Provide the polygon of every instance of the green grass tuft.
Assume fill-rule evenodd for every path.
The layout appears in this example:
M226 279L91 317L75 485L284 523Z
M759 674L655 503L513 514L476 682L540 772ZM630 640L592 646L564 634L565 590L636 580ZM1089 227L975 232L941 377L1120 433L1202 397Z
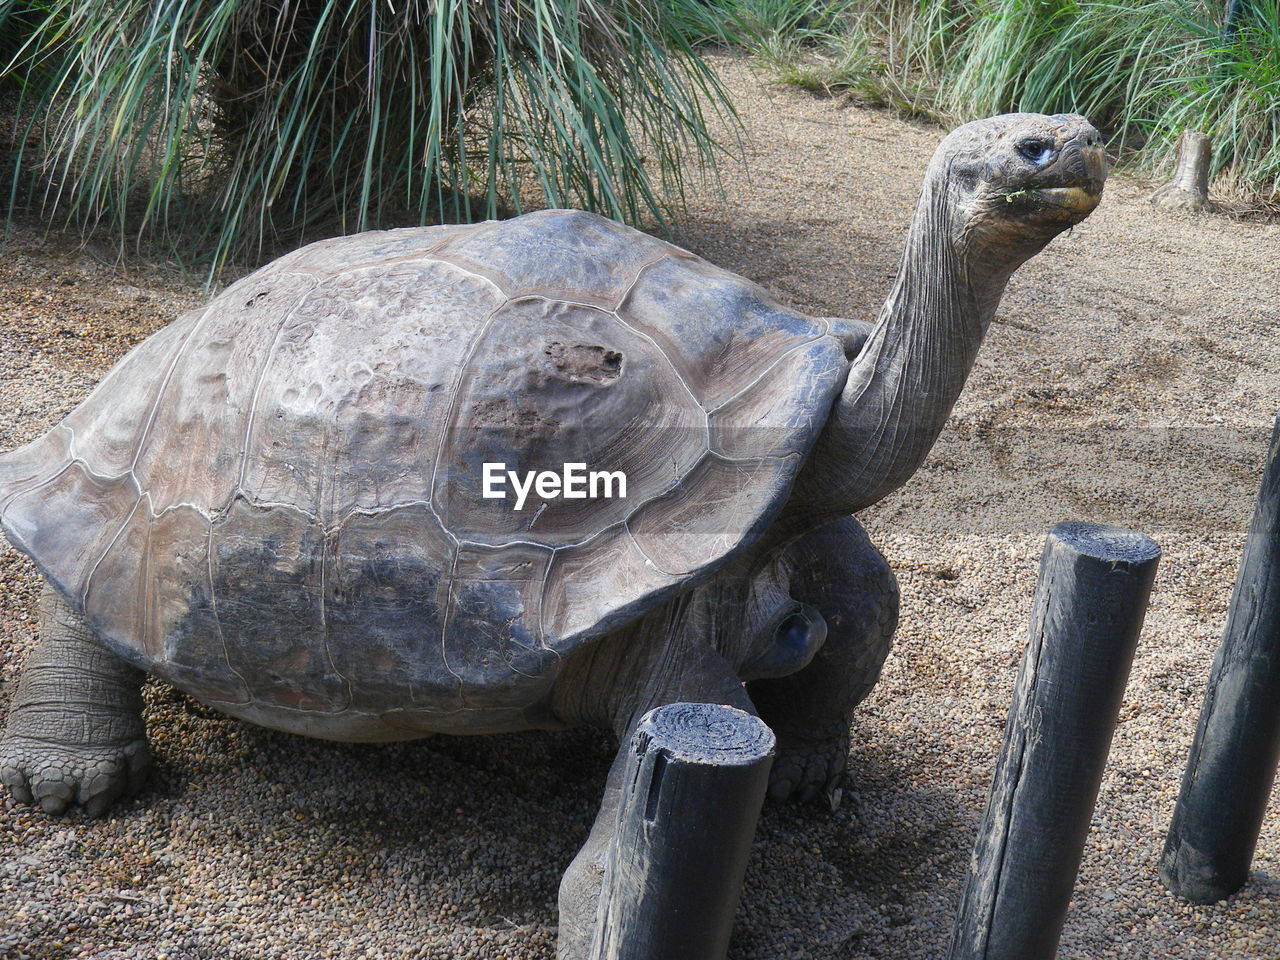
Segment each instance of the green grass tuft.
M527 197L549 205L579 206L633 222L649 216L662 220L681 201L688 159L712 163L720 150L708 130L708 112L732 116L732 106L710 68L695 56L681 26L681 4L698 5L702 0L444 0L431 4L377 0L151 0L42 0L34 29L2 74L24 85L16 183L34 179L82 225L107 224L119 235L165 240L176 253L212 261L214 271L230 258L256 258L273 245L307 236L431 219L467 220L520 210Z
M1195 7L1185 9L1185 25L1189 38L1145 94L1137 98L1136 121L1146 131L1149 141L1139 160L1152 171L1171 159L1178 133L1186 129L1199 130L1210 137L1214 146L1212 172L1218 176L1217 190L1249 202L1272 207L1280 206L1280 0L1250 0L1233 39L1223 39L1219 18Z
M1177 136L1185 129L1200 129L1214 140L1215 190L1256 203L1280 204L1280 0L1245 0L1234 38L1223 39L1224 4L1216 0L851 0L840 7L843 30L787 32L788 22L804 23L803 7L787 4L788 16L777 18L768 43L783 56L767 56L783 80L810 89L842 93L913 116L936 116L954 122L1011 111L1083 113L1111 135L1113 147L1142 169L1168 168ZM783 0L721 0L715 7L732 17L744 5L777 4ZM759 42L726 33L732 43L758 50Z

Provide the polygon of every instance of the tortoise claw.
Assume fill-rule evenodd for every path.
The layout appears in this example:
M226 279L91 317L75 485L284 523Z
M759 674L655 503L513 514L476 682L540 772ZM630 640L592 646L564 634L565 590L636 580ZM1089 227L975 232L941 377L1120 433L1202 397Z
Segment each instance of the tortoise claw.
M848 747L848 735L824 740L809 740L779 735L777 753L770 777L769 798L776 801L795 800L802 802L823 800L833 812L839 805L842 798Z

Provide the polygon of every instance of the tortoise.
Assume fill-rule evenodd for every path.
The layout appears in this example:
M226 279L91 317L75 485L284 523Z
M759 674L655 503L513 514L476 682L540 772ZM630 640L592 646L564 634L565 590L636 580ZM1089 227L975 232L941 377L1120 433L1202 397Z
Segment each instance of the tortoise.
M1098 133L1081 116L1012 114L963 125L943 140L929 166L896 281L876 323L806 316L781 304L762 288L662 240L582 211L548 210L503 221L370 232L313 243L266 265L136 346L68 417L36 441L0 457L0 524L42 573L41 639L23 671L0 747L0 776L17 799L56 814L78 803L91 816L140 787L149 766L139 689L147 672L236 718L307 736L365 742L598 723L625 738L647 709L675 701L724 703L761 715L778 735L772 797L836 796L845 769L852 711L876 681L898 619L893 572L852 515L901 487L927 455L963 385L1011 273L1098 205L1107 168ZM593 831L561 883L561 956L585 956L618 789L613 775Z

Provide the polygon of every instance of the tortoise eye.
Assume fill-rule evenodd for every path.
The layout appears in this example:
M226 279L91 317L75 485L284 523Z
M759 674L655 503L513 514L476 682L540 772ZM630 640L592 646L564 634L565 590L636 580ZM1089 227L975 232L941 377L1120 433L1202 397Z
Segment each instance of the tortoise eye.
M1037 138L1021 141L1016 148L1021 155L1031 162L1039 166L1047 164L1052 158L1055 152L1055 146L1052 142Z

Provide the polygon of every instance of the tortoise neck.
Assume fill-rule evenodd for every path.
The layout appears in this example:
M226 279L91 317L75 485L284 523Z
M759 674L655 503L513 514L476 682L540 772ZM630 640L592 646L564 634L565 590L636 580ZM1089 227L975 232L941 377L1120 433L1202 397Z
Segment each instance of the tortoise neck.
M940 433L966 381L1013 267L986 257L961 256L954 241L949 205L936 177L928 180L915 214L894 285L861 352L851 364L846 383L793 496L799 511L814 520L851 513L877 502L906 482L921 464Z

